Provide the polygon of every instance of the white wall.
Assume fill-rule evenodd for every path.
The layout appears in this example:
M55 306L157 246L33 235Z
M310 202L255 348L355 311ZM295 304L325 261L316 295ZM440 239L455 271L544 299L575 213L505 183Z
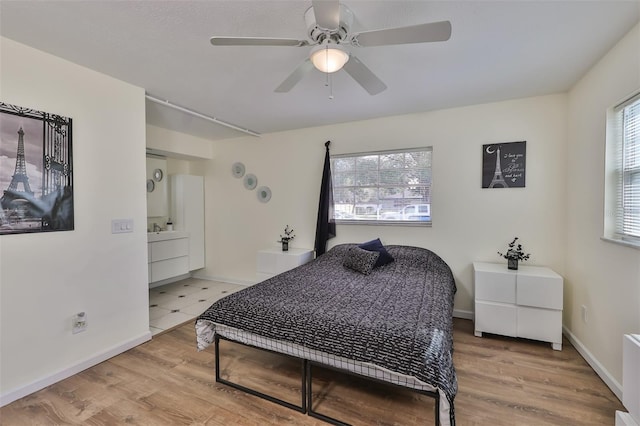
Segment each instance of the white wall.
M3 405L149 339L145 191L145 99L144 90L1 37L0 98L3 102L69 116L73 119L73 154L75 231L0 236L0 392ZM114 217L134 219L134 233L111 235L111 221ZM71 333L71 316L80 311L87 311L89 325L86 331L75 335Z
M365 121L215 142L213 161L204 163L206 178L207 267L202 275L244 283L255 283L256 251L275 244L287 223L297 231L292 246L313 248L325 140L331 140L332 153L337 154L408 147L433 146L432 227L346 225L338 226L338 236L329 245L345 242L359 242L378 237L386 244L405 244L429 248L444 258L452 268L458 284L455 308L468 314L473 310L472 261L502 261L495 251L504 249L514 236L520 237L526 250L532 253L530 264L548 265L562 274L564 270L565 230L566 95L548 96ZM527 140L526 188L502 189L481 189L482 144L517 141ZM268 185L274 196L268 204L258 202L255 191L245 190L241 179L232 177L231 166L236 161L244 162L247 172L258 176L258 186Z
M168 202L169 196L169 191L168 186L169 176L166 158L158 158L154 156L147 156L146 161L146 172L145 179L147 182L152 181L154 186L150 193L147 188L146 196L147 216L149 221L153 222L159 218L166 218L169 214L169 206ZM158 182L154 177L154 172L159 169L163 173L162 177Z
M605 379L614 390L620 386L622 374L622 336L626 333L640 333L640 250L602 241L604 216L604 183L606 112L608 108L640 89L640 26L636 26L631 32L576 84L569 94L567 179L567 244L564 325L580 346L594 357L600 365L593 366L604 369ZM588 323L583 322L580 310L583 305L587 308Z
M146 147L155 153L176 158L181 158L189 160L208 159L212 159L212 146L209 140L147 124L146 127L147 136Z

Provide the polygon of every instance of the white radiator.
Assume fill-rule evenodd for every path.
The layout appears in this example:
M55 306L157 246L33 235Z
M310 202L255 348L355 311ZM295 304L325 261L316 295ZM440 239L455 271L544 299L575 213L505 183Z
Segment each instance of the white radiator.
M616 412L616 426L636 426L640 424L640 335L624 335L623 341L623 404L629 413Z

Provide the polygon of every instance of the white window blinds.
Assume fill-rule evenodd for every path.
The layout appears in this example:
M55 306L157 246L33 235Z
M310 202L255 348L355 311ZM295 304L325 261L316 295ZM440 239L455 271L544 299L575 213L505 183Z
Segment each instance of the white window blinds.
M640 93L615 108L621 139L617 145L617 159L619 166L618 198L616 217L616 234L620 238L640 243Z

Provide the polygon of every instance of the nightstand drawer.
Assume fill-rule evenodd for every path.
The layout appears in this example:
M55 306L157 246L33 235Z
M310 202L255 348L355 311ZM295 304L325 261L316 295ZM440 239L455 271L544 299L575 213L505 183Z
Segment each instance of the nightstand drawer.
M497 274L490 272L476 271L475 280L475 299L478 300L498 302L509 303L516 303L516 275L507 273L503 274Z
M551 276L545 277L535 276L519 275L517 279L517 304L527 306L561 310L563 309L563 280L560 276L555 277Z
M477 331L503 335L508 336L516 336L516 329L517 311L515 306L489 302L483 302L477 301L475 304L475 330Z
M562 311L558 310L546 310L534 308L522 307L517 307L517 335L532 339L557 343L562 343Z

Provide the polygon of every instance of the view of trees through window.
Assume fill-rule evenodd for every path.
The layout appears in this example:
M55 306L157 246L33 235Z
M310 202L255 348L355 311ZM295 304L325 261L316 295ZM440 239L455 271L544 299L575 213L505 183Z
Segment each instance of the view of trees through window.
M431 147L409 150L343 155L332 157L331 161L335 211L334 215L337 221L374 221L393 222L397 221L431 223L431 195L430 197L432 152Z

